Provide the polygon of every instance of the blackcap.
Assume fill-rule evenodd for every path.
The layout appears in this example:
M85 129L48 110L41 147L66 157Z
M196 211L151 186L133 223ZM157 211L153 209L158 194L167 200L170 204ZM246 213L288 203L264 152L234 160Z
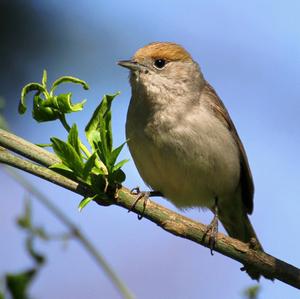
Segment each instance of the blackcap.
M118 62L120 66L130 69L130 81L132 92L126 123L126 133L131 154L141 177L154 190L159 191L179 209L185 209L197 207L210 209L219 219L230 236L247 243L255 243L256 249L263 250L248 217L253 211L254 184L245 150L234 125L223 103L214 90L204 78L199 66L185 49L178 44L166 42L156 42L145 46L137 51L132 59ZM259 279L259 274L248 269L247 271L252 278Z

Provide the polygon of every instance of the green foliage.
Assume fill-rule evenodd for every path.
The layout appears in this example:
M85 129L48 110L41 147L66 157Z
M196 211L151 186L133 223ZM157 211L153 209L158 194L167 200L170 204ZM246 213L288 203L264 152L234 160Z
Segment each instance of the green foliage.
M19 216L17 220L17 224L20 228L26 232L25 247L27 253L31 259L33 263L33 265L25 270L14 273L7 273L4 277L4 283L5 285L2 294L0 289L0 299L5 298L4 295L10 295L9 298L18 299L29 299L29 289L36 276L37 276L41 267L45 264L46 260L45 256L36 250L35 243L36 239L40 239L46 241L57 239L64 241L69 238L73 236L73 232L67 233L62 234L52 235L45 231L44 227L37 226L33 224L33 219L31 202L27 197L24 202L24 212Z
M120 168L129 160L123 160L119 163L115 164L118 157L125 143L113 150L113 141L111 123L111 105L114 98L120 93L117 93L113 95L105 95L102 100L100 104L96 109L92 117L88 123L85 129L85 133L91 147L97 155L98 159L104 164L106 169L104 170L109 184L121 184L125 179L125 175Z
M96 195L92 197L87 197L82 200L81 201L78 207L79 212L80 211L89 203L99 195Z
M7 274L5 278L6 282L6 287L10 294L13 299L27 299L29 298L27 292L28 292L28 288L33 279L36 274L36 269L30 269L26 271L25 271L15 274Z
M76 176L80 177L81 174L83 170L84 165L83 160L81 155L77 153L75 148L68 142L65 142L57 138L53 137L50 139L52 142L52 146L54 151L58 157L62 160L62 164L66 166L73 171Z
M72 104L71 99L72 93L54 95L54 92L60 84L69 82L83 85L83 89L88 89L87 83L80 79L68 76L61 77L54 81L49 91L47 89L47 72L44 70L42 83L32 83L28 84L22 89L19 107L19 111L22 115L26 110L25 97L31 91L35 91L33 98L33 109L32 114L34 119L39 122L59 120L68 132L68 136L66 141L53 137L50 138L52 147L56 155L60 158L61 162L50 166L51 169L67 177L84 183L90 186L94 193L89 195L80 202L79 207L80 212L90 201L94 200L109 199L108 191L116 189L126 178L125 174L121 168L128 160L117 161L119 155L125 143L113 149L113 140L111 118L112 118L111 107L113 101L119 93L108 95L104 95L102 99L85 128L85 135L91 149L91 153L80 140L77 125L73 124L71 128L66 121L65 115L71 113L81 111L86 100L76 104ZM41 144L40 146L50 146Z
M27 232L27 235L25 245L26 251L33 261L34 265L29 268L19 272L15 273L9 273L5 275L4 279L5 283L5 287L11 298L16 299L29 299L28 290L31 284L38 272L40 268L45 262L45 257L35 249L34 245L34 241L36 237L44 239L49 239L48 235L45 232L41 227L35 227L32 223L32 211L30 201L26 199L24 213L17 220L17 225ZM2 296L4 297L4 293Z
M36 82L30 83L24 86L21 92L21 99L19 105L19 113L24 114L27 109L25 98L30 91L35 91L35 94L33 98L33 106L32 115L35 120L39 122L43 122L55 120L64 117L64 114L80 111L83 109L84 104L87 100L84 100L76 104L72 104L71 98L73 97L71 93L64 94L54 95L55 90L60 84L68 82L74 83L82 85L84 89L88 89L87 83L77 78L69 76L65 76L58 79L53 83L49 92L47 89L47 74L46 70L44 70L41 84Z

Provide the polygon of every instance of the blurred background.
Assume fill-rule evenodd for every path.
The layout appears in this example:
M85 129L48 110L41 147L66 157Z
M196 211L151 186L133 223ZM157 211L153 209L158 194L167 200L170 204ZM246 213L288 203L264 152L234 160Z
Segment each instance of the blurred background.
M23 116L18 115L17 108L21 89L26 83L41 80L43 69L47 69L49 82L63 75L76 76L89 82L90 90L86 92L78 86L68 86L74 93L74 102L87 98L86 110L69 118L70 123L77 122L83 129L103 94L121 91L113 106L114 141L117 146L125 140L124 125L130 94L127 71L117 66L116 61L130 58L137 49L152 41L172 41L182 44L200 64L206 78L215 88L227 107L235 123L247 151L256 186L255 207L251 220L266 251L276 257L296 266L300 265L299 237L300 149L299 127L300 123L300 21L299 16L300 2L296 0L280 1L169 1L114 1L0 0L0 95L6 102L4 114L12 131L34 143L48 143L51 136L67 137L59 123L52 122L39 125L32 120L30 110ZM80 213L76 210L80 197L35 177L23 174L82 228L137 298L241 298L244 289L254 284L240 269L240 264L217 253L212 257L208 250L189 241L172 236L147 220L138 221L136 215L117 207L101 207L91 204ZM58 242L38 243L38 249L47 256L47 262L30 289L33 298L119 298L119 295L105 275L76 241L70 241L66 249ZM15 226L15 219L23 211L24 190L0 168L1 207L0 212L0 274L22 270L30 265L31 261L24 250L24 233ZM272 282L261 279L261 298L300 298L297 290L278 281ZM39 204L34 201L33 210L35 223L54 233L64 230L61 224ZM131 160L125 167L127 178L125 185L130 188L137 186L145 187ZM193 210L183 214L208 224L213 216L208 212ZM173 206L163 199L155 198L156 201L174 210ZM131 157L126 148L121 158Z

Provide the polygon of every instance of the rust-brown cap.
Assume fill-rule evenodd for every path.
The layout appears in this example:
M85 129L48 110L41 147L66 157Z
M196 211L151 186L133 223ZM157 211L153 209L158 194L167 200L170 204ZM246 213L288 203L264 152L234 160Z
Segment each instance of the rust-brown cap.
M141 48L134 54L133 59L137 61L142 60L146 58L159 59L164 59L168 61L183 61L190 60L192 59L189 53L181 46L175 43L169 42L155 42L147 45L142 48Z

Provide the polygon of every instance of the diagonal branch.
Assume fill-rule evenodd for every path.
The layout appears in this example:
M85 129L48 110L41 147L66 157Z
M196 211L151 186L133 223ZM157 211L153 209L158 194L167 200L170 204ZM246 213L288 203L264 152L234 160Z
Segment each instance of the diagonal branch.
M31 162L27 160L21 158L11 153L4 148L0 146L0 162L11 166L25 171L41 178L48 181L58 185L64 188L77 193L84 196L88 195L88 191L84 185L74 181L59 174L47 168ZM36 156L34 160L39 160Z
M234 239L219 233L217 239L215 250L220 253L244 264L250 266L265 276L275 278L296 288L300 289L300 269L297 268L268 254L263 252L253 250L246 244ZM181 215L161 206L149 200L145 210L143 202L139 201L136 205L133 210L136 214L143 214L144 217L160 226L165 230L177 236L187 239L204 246L209 247L207 238L205 238L206 226ZM10 153L5 149L0 147L0 158L0 162L13 166L33 174L81 195L86 195L86 192L91 192L88 187L55 173L51 170L24 160ZM136 199L127 188L123 187L118 191L118 200L111 199L111 203L127 209L131 208ZM14 151L28 158L27 149L23 148ZM36 156L34 161L43 164L50 161L45 161ZM40 148L30 143L30 148L36 150L38 155ZM5 146L8 142L3 143L3 134L0 140L0 146ZM11 144L6 148L15 149ZM22 140L18 136L13 136L16 138ZM96 203L101 204L101 200ZM0 129L0 137L2 133Z
M0 129L0 145L4 147L29 159L47 167L56 163L60 162L60 159L56 156L48 151L25 140L5 130Z

